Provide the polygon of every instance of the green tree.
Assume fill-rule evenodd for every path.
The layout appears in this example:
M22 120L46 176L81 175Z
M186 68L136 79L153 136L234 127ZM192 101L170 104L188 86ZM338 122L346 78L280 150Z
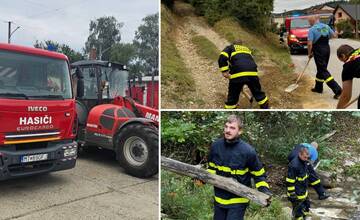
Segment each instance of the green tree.
M121 36L120 30L123 26L123 23L117 21L115 17L111 16L105 16L90 22L89 29L90 33L87 40L85 44L85 52L88 53L90 52L91 48L95 47L98 55L98 59L109 60L111 51L111 47L115 44L120 42Z
M134 58L136 55L136 49L134 45L130 43L117 43L111 48L110 57L110 61L114 61L129 66L134 59Z
M195 7L198 14L203 15L207 18L210 24L213 24L218 21L225 17L229 16L233 16L237 18L239 22L245 25L249 28L253 30L264 34L270 29L270 19L271 13L273 9L274 0L251 0L253 1L244 0L189 0L191 4Z
M353 37L353 27L350 21L348 20L343 20L345 21L341 21L336 24L336 28L339 33L341 33L341 37L344 38L349 38Z
M68 58L70 63L72 63L84 59L84 55L81 53L76 51L66 44L61 44L57 42L50 40L46 40L43 42L36 40L35 44L34 45L35 48L39 48L48 50L49 49L53 50L57 52L65 54Z
M143 20L143 24L139 26L135 34L135 38L133 43L137 50L136 54L135 64L138 67L134 67L142 72L138 74L145 75L158 75L159 71L158 64L159 50L158 46L159 42L159 13L147 16Z

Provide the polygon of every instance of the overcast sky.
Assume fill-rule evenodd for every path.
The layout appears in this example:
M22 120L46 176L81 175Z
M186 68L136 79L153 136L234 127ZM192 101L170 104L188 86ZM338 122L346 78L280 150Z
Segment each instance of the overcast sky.
M11 39L12 43L23 45L32 46L36 40L53 40L61 43L65 43L76 50L80 51L84 46L86 40L89 34L89 25L90 21L103 16L113 16L120 22L124 22L124 26L121 30L122 38L122 42L131 42L134 37L135 32L145 16L159 12L159 0L61 0L0 0L0 42L7 42L8 28L7 20L13 21L12 31L19 25L20 27L13 35Z
M284 10L289 11L289 10L298 9L302 9L319 4L327 2L329 2L330 1L322 0L275 0L274 3L274 11L275 13L284 12Z

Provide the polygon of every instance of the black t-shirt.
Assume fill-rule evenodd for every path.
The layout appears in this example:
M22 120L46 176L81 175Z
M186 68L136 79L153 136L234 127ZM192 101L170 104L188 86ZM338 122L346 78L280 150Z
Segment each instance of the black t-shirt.
M360 57L358 58L357 58L344 64L343 66L342 77L342 81L352 80L355 78L360 78Z

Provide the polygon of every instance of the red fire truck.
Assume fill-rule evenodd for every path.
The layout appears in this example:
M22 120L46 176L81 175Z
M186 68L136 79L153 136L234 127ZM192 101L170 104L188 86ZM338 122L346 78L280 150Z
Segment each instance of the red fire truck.
M306 15L302 16L297 16L287 17L285 21L285 25L287 34L287 43L290 50L290 53L293 54L299 51L304 50L302 51L307 50L307 42L308 34L310 27L308 20L310 16L315 16L313 15ZM332 14L319 14L321 23L329 24L332 26L330 23L332 22L331 19Z
M69 169L74 167L77 159L77 144L74 140L77 132L77 122L75 102L72 91L69 63L65 55L44 50L7 44L0 44L0 168L0 180L61 170Z

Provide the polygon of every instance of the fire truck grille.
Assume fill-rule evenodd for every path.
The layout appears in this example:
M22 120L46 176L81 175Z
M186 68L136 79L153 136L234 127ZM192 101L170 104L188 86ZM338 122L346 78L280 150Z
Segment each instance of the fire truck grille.
M49 160L45 161L42 161L34 162L23 164L13 164L8 166L8 171L9 169L10 174L16 175L17 174L24 174L32 172L36 172L43 171L50 169L54 164L54 160Z

